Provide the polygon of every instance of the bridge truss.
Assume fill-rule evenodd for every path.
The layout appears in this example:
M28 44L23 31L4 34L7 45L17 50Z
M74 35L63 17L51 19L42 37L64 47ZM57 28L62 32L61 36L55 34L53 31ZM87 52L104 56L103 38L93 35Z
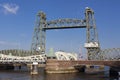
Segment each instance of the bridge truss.
M120 60L120 48L106 49L102 50L100 49L100 45L98 39L98 35L97 33L93 10L89 8L86 8L85 13L85 19L79 20L81 19L60 19L48 21L46 20L46 16L44 12L39 12L37 16L37 19L36 24L34 30L33 38L32 42L31 49L30 51L20 50L15 49L13 50L1 50L0 53L0 63L9 62L7 63L11 62L13 63L20 62L22 63L27 62L45 62L47 58L46 59L45 50L46 32L46 30L55 29L60 29L77 28L86 28L86 42L84 47L87 49L88 59L89 60ZM61 60L62 59L73 60L77 60L75 56L71 54L67 54L67 55L63 53L56 53L57 57Z
M41 63L46 61L47 59L45 54L37 55L32 55L31 57L32 52L31 51L19 50L1 50L0 53L0 63L29 63L36 62ZM106 49L102 50L97 54L99 55L94 56L94 60L99 60L103 61L101 60L112 61L119 61L120 59L120 48L114 48L110 49ZM76 58L78 57L73 54L67 54L64 52L59 52L55 53L58 60L79 60Z
M98 60L120 60L120 48L113 48L111 49L106 49L102 50L99 52L99 56L96 57L96 60L98 57Z
M21 50L14 49L12 50L1 50L0 53L0 64L3 63L3 64L8 63L31 63L35 62L42 63L46 61L47 59L45 54L37 55L30 55L33 53L31 51Z
M85 19L80 20L78 19L60 19L48 21L46 19L46 14L43 12L39 12L37 16L37 19L34 31L32 45L31 44L31 49L34 55L35 54L45 54L45 48L46 34L46 30L53 29L61 29L76 28L86 28L86 32L87 40L86 38L85 48L87 49L88 57L89 60L93 60L94 59L93 56L97 55L97 54L100 50L100 44L99 44L97 32L96 27L94 16L94 13L92 9L88 8L86 8L85 13Z

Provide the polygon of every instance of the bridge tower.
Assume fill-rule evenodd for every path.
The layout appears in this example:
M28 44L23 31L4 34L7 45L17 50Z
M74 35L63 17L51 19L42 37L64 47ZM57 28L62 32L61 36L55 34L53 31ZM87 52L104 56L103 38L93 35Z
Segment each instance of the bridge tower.
M46 27L46 14L45 13L41 11L42 12L38 12L37 17L37 18L35 26L33 35L31 48L33 55L36 54L44 54L45 52L45 38L46 40L45 32L46 34L44 27Z
M85 15L86 19L85 18L86 22L86 42L84 46L87 50L88 58L88 60L95 60L95 59L97 55L100 50L100 45L98 40L98 36L96 28L95 20L94 15L94 11L91 9L87 7L85 11Z
M86 38L85 48L87 49L88 57L89 60L93 60L95 59L97 55L100 50L100 45L98 40L98 36L97 34L95 21L94 17L94 13L92 9L88 8L86 8L85 13L85 20L78 20L74 19L76 20L70 19L60 19L53 21L46 21L46 17L45 13L41 12L40 11L37 15L37 19L34 31L33 39L31 49L34 55L35 54L44 54L45 52L45 42L46 34L46 30L51 29L58 29L73 28L86 28L87 40Z

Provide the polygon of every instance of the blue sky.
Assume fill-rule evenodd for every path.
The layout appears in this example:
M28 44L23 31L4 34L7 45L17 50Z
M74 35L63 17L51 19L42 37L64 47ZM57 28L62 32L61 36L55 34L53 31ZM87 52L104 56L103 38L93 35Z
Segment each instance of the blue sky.
M111 48L117 47L116 48L120 47L120 36L119 38L120 30L120 9L119 11L120 5L120 0L0 0L0 50L5 49L12 49L16 48L25 49L29 50L31 45L32 38L36 17L37 12L42 10L43 11L45 12L47 16L47 20L52 20L62 18L74 18L83 19L85 18L84 14L85 10L85 7L89 7L93 9L95 13L95 16L98 34L99 39L100 43L102 49ZM69 52L79 52L79 49L81 45L83 47L86 40L86 29L68 29L66 30L51 30L46 32L46 50L48 51L51 47L55 49L53 50L63 50Z

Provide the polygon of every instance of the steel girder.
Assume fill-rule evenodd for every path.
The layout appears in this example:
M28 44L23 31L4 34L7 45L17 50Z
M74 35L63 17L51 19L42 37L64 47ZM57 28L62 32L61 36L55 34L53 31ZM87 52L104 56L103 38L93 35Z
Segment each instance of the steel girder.
M55 20L47 21L47 26L43 28L47 30L50 29L62 29L75 28L86 28L85 20L73 19L65 18L67 19L59 19Z
M96 59L101 60L120 60L120 48L113 48L111 49L105 49L100 51L98 56L96 56Z

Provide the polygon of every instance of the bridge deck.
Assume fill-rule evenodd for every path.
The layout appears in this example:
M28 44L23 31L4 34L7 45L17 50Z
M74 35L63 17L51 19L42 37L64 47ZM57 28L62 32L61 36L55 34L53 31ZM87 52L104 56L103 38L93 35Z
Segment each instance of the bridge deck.
M62 64L66 64L77 65L103 65L116 67L120 67L120 60L99 60L101 61L97 60L96 61L88 60L69 60L71 61L65 60L59 60L55 59L51 60L52 59L49 60L48 58L47 62L52 61L56 63L56 62L62 65ZM0 64L8 64L8 63L12 64L16 63L25 64L29 63L38 62L40 64L44 62L45 61L37 60L26 60L22 59L24 60L0 60Z
M96 65L100 65L113 66L120 67L120 61L75 61L76 63L81 64L85 64Z

